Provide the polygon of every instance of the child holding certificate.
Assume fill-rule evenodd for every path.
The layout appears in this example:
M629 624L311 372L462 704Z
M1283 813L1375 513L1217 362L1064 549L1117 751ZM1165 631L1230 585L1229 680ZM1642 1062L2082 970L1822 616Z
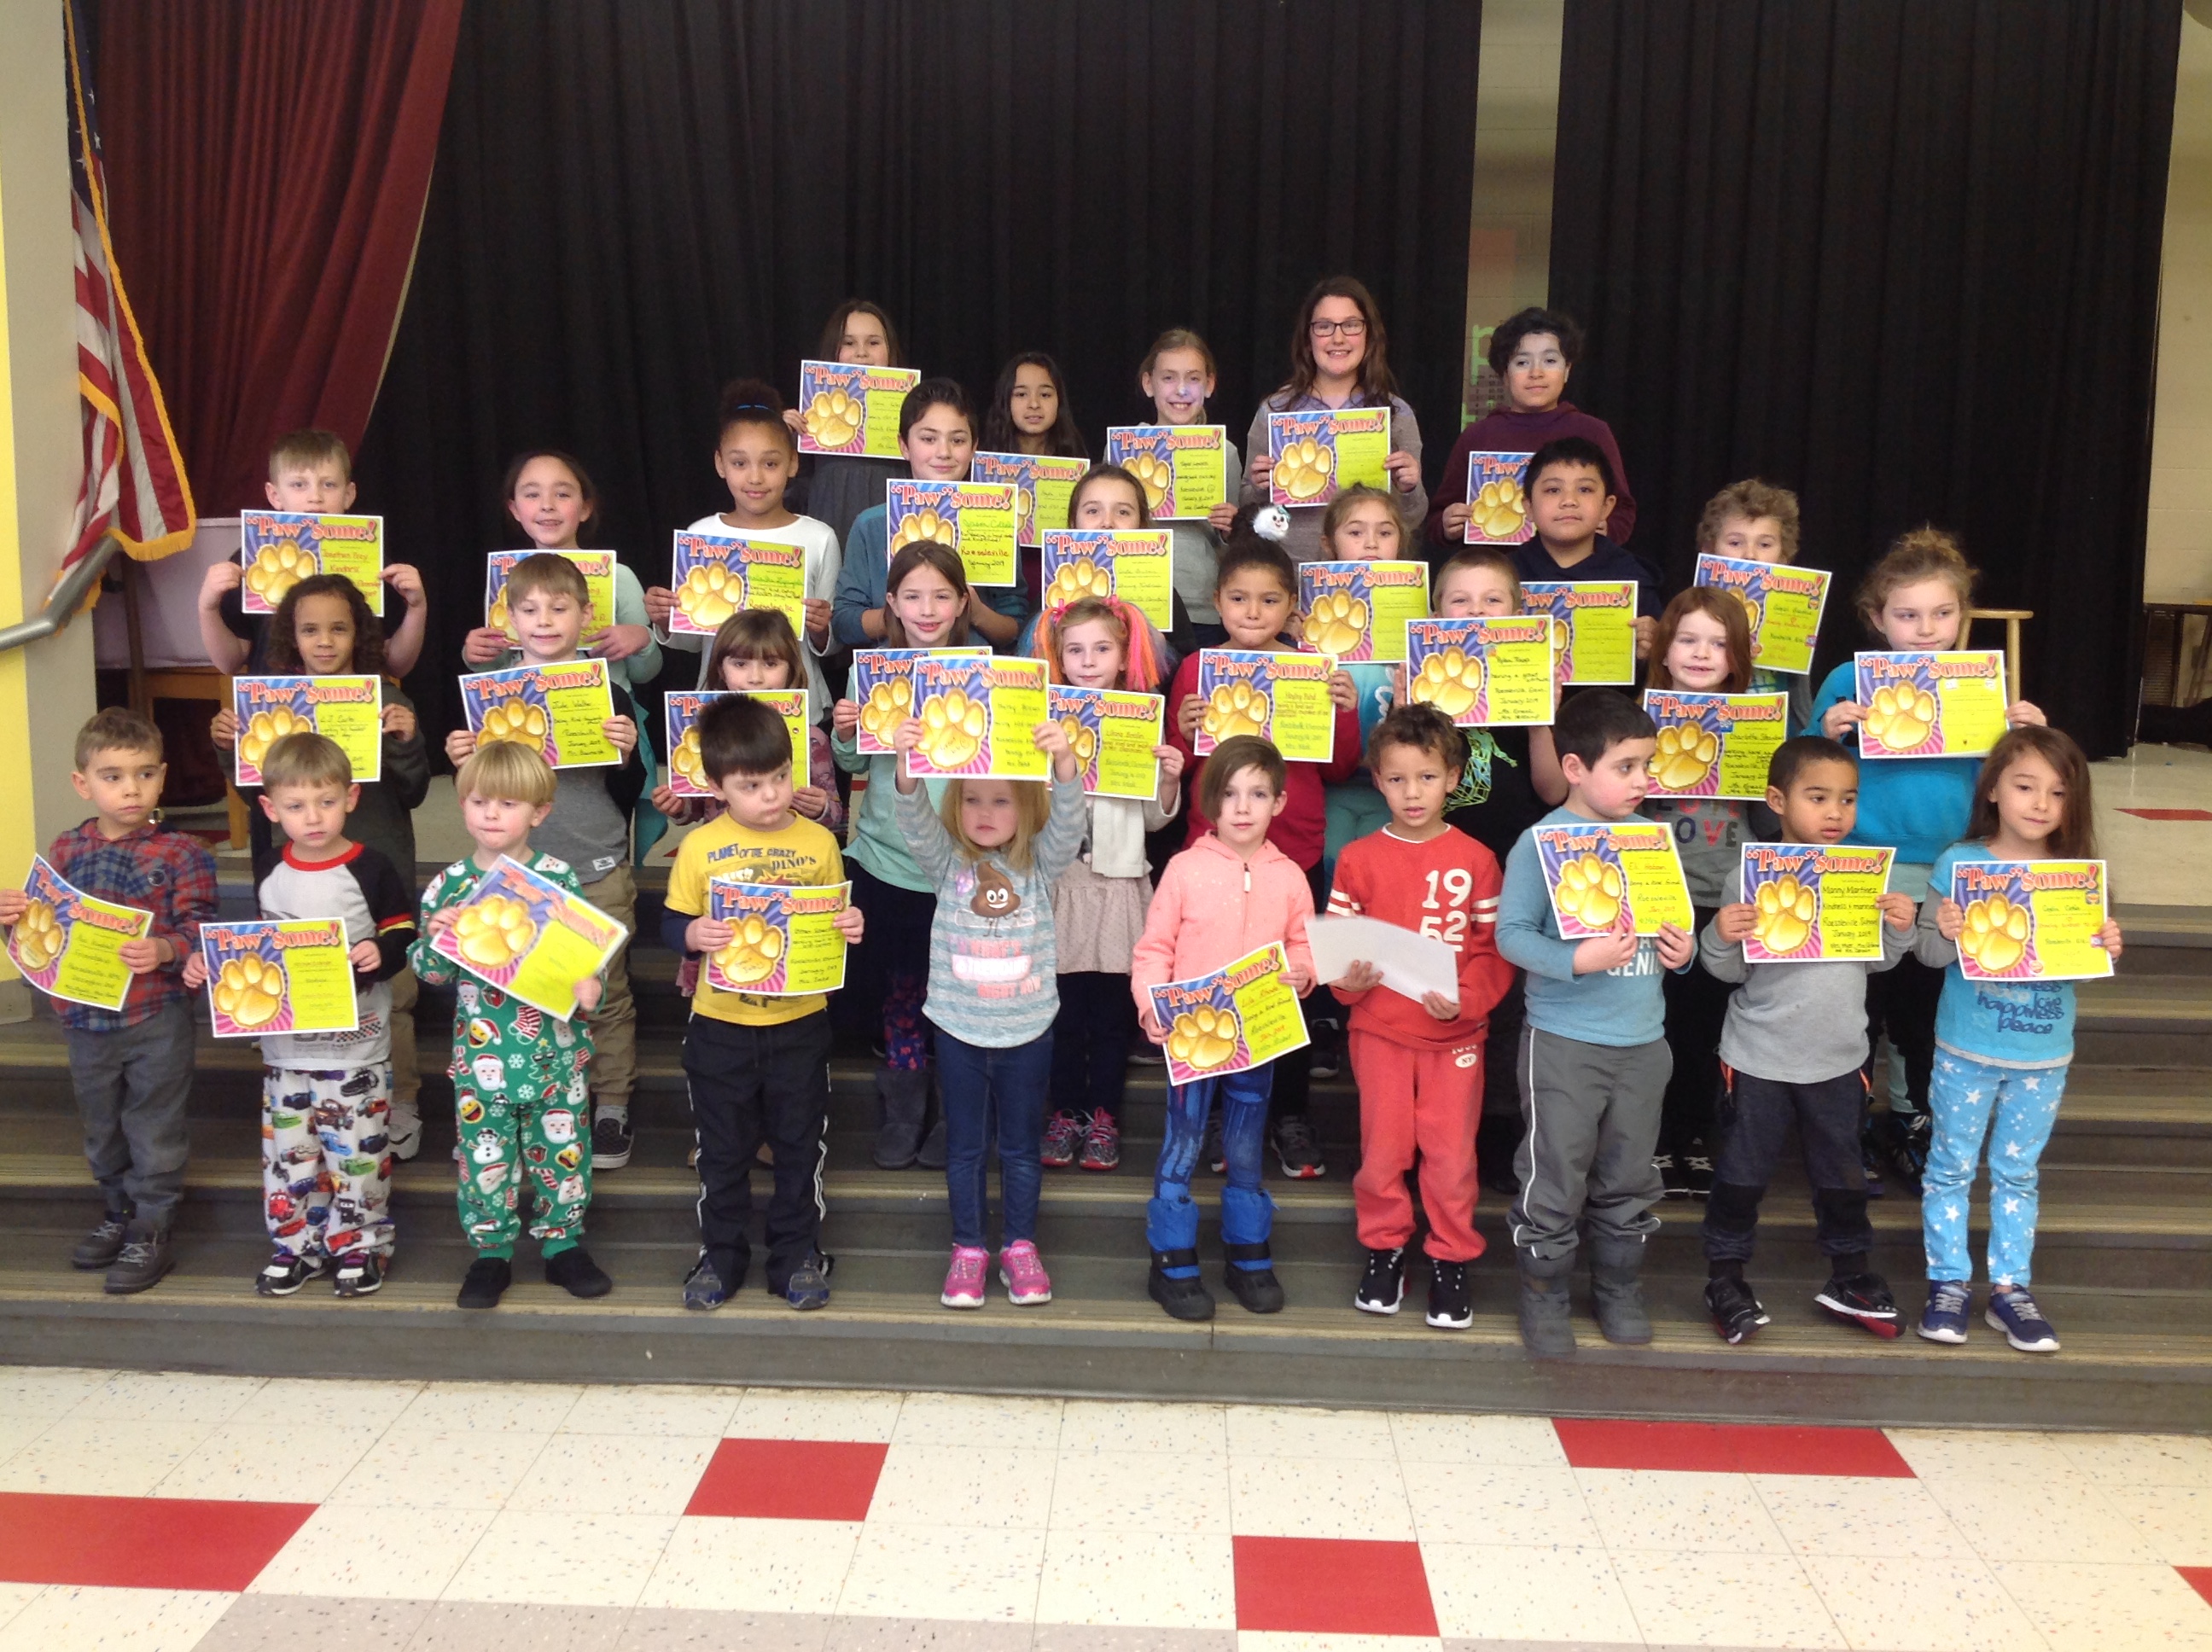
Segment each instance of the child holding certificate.
M699 1146L701 1251L682 1291L686 1308L712 1311L742 1288L750 1257L750 1168L763 1142L773 1147L775 1184L767 1218L767 1288L798 1310L819 1309L829 1303L828 1265L818 1248L822 1213L817 1188L831 1034L825 993L726 991L702 968L684 1038L684 1058ZM720 975L766 983L772 959L759 944L772 935L775 957L790 952L785 936L772 929L741 938L732 922L714 914L711 884L718 878L747 884L838 885L845 876L835 837L794 811L791 741L784 720L766 703L735 696L710 703L696 723L703 774L725 804L721 816L682 840L670 878L662 932L665 942L687 961L709 955L727 961ZM860 939L861 912L848 903L833 921L847 944Z
M1607 1341L1640 1345L1653 1337L1639 1278L1645 1239L1660 1225L1651 1209L1662 1191L1652 1158L1671 1057L1666 1041L1661 975L1690 967L1695 939L1671 920L1639 937L1619 869L1578 903L1584 926L1603 931L1579 940L1564 939L1537 836L1542 829L1633 820L1648 789L1657 730L1641 708L1611 689L1592 688L1565 701L1553 732L1569 790L1567 801L1525 835L1509 856L1498 913L1498 950L1526 972L1527 1023L1516 1060L1529 1129L1516 1161L1521 1190L1511 1216L1521 1279L1520 1321L1524 1346L1539 1357L1565 1357L1576 1348L1567 1284L1587 1230L1595 1316Z
M1759 1206L1793 1124L1811 1187L1818 1243L1832 1272L1815 1304L1841 1321L1893 1338L1900 1328L1887 1282L1869 1267L1873 1236L1858 1141L1864 1108L1866 977L1894 967L1911 948L1915 909L1902 892L1879 894L1881 957L1747 963L1747 939L1786 953L1810 936L1819 910L1804 882L1792 876L1760 885L1760 901L1747 900L1741 851L1717 913L1703 927L1698 951L1704 971L1720 983L1742 983L1726 1001L1718 1050L1729 1084L1702 1237L1709 1272L1705 1302L1723 1340L1738 1345L1770 1321L1744 1273L1753 1254ZM1778 817L1784 845L1843 846L1855 821L1860 766L1843 746L1815 734L1787 740L1770 760L1766 802Z
M1794 492L1757 478L1729 483L1707 501L1697 530L1697 553L1772 565L1796 564L1801 544L1800 503ZM1789 695L1789 732L1805 732L1811 725L1812 678L1808 673L1778 671L1754 664L1750 686L1756 692L1786 692Z
M2094 856L2090 774L2084 754L2065 733L2033 724L2004 734L1982 765L1964 840L1945 849L1936 862L1914 951L1924 964L1944 972L1935 1033L1936 1056L1929 1097L1935 1127L1926 1166L1923 1218L1930 1295L1917 1330L1923 1339L1954 1345L1966 1341L1973 1274L1967 1247L1967 1206L1986 1141L1990 1175L1988 1324L2020 1351L2053 1352L2061 1345L2053 1327L2028 1291L2039 1198L2039 1167L2064 1088L2072 1054L2076 996L2071 979L1990 979L2022 968L2036 930L2031 914L2013 911L1990 922L2002 895L1963 908L1952 896L1954 868L1979 861L2085 861ZM2121 927L2108 918L2087 939L2112 960L2121 955ZM1978 962L1980 978L1970 981L1961 969L1962 952Z
M1214 601L1217 556L1237 512L1235 501L1224 499L1202 520L1171 521L1175 587L1189 633L1176 639L1186 653L1198 647L1221 646L1226 637ZM1204 425L1207 421L1207 404L1217 389L1217 366L1210 348L1199 334L1187 328L1172 328L1155 339L1139 372L1139 388L1152 402L1157 422L1172 427ZM1235 444L1224 439L1223 446L1224 477L1234 481L1244 467Z
M257 915L270 920L342 920L354 974L354 1029L264 1036L262 1135L264 1212L273 1252L254 1282L258 1295L288 1297L327 1270L338 1297L362 1297L380 1290L395 1239L389 1208L389 1110L392 1082L390 982L404 969L416 926L412 884L380 851L345 835L361 796L343 749L321 734L299 732L279 738L262 758L262 808L289 839L283 850L258 858L254 872ZM197 991L210 981L205 959L196 952L184 969L185 986Z
M1966 831L1980 762L1970 756L1863 762L1857 822L1847 841L1896 848L1890 884L1918 902L1928 897L1936 859ZM1869 1156L1879 1152L1899 1181L1918 1193L1930 1139L1928 1109L1941 973L1908 957L1892 972L1869 980L1870 1037L1886 1035L1903 1068L1901 1084L1885 1073L1875 1072L1874 1096L1887 1101L1887 1118L1869 1121ZM1954 650L1966 633L1975 574L1953 537L1931 526L1903 534L1868 574L1857 593L1858 616L1881 648L1895 651ZM1819 732L1847 744L1856 740L1869 708L1857 701L1855 664L1847 659L1829 675L1814 695L1811 717ZM2023 701L2006 708L2008 726L2040 726L2046 720L2039 708Z
M787 690L805 681L811 664L783 612L775 610L750 609L737 613L721 623L705 659L700 686L710 691ZM819 722L809 726L809 767L805 777L794 775L793 807L797 813L836 835L844 829L847 810L839 794L830 741ZM711 799L678 798L665 781L651 794L653 805L672 821L691 823L710 818L719 807ZM682 760L678 752L670 753L672 768ZM820 709L810 697L809 708Z
M1041 1171L1038 1156L1050 1078L1051 1031L1058 1008L1053 884L1076 856L1086 817L1079 760L1060 723L1047 720L1034 729L1034 744L1053 760L1050 781L981 778L950 781L936 802L905 767L925 732L921 720L909 717L897 729L896 820L915 861L932 883L937 900L930 931L927 1016L934 1027L946 1136L946 1177L953 1230L951 1257L939 1298L947 1309L981 1309L988 1266L986 1176L994 1123L1003 1201L999 1278L1016 1306L1050 1301L1051 1285L1035 1242Z
M1608 538L1602 531L1618 501L1615 476L1610 459L1598 445L1580 436L1564 436L1543 445L1530 456L1522 483L1534 532L1512 551L1516 569L1523 582L1636 582L1636 658L1647 658L1653 646L1662 604L1659 576L1655 566Z
M862 513L884 502L885 482L908 474L905 465L897 459L827 453L814 455L795 503L804 508L809 519L821 521L840 544L849 544L851 525ZM870 300L851 299L837 306L825 319L817 359L843 364L897 368L907 367L897 331L885 308ZM795 438L802 426L802 414L797 409L784 411L782 419Z
M455 777L455 793L475 852L440 872L421 899L422 935L411 948L412 964L422 981L457 989L452 1062L459 1153L458 1203L465 1235L477 1254L459 1290L457 1306L474 1311L495 1308L512 1280L512 1260L520 1226L515 1190L526 1179L533 1184L532 1236L541 1242L547 1281L582 1299L606 1295L613 1283L581 1247L584 1213L589 1206L594 1155L586 1072L595 1054L590 1027L561 1020L477 980L433 946L434 938L455 926L458 909L486 874L507 858L574 895L582 891L573 868L531 841L556 806L556 775L539 753L517 742L501 740L465 756ZM595 977L576 983L575 1001L586 1014L602 999L603 982Z
M1120 1165L1119 1111L1135 1018L1129 991L1130 963L1152 893L1145 836L1168 826L1180 806L1183 752L1164 742L1152 749L1159 771L1156 795L1148 799L1098 795L1086 799L1087 828L1082 849L1054 885L1051 897L1057 934L1060 1008L1053 1029L1052 1113L1046 1121L1040 1156L1043 1166L1109 1172ZM1084 688L1157 693L1160 687L1158 634L1143 615L1116 598L1086 597L1043 615L1036 640L1051 670L1051 680Z
M1145 1034L1157 1046L1170 1041L1152 1005L1151 987L1220 970L1261 948L1279 944L1288 959L1288 983L1301 997L1313 987L1313 961L1305 930L1314 911L1308 878L1269 839L1269 827L1286 806L1287 767L1271 744L1253 736L1225 739L1211 756L1194 799L1217 824L1169 862L1133 958L1132 988ZM1249 1312L1278 1313L1285 1300L1270 1260L1273 1203L1261 1184L1269 1093L1279 1062L1270 1060L1169 1089L1166 1125L1147 1214L1151 1295L1173 1319L1198 1321L1212 1318L1215 1300L1201 1283L1197 1250L1199 1212L1189 1191L1212 1108L1218 1102L1226 1174L1220 1217L1227 1288Z

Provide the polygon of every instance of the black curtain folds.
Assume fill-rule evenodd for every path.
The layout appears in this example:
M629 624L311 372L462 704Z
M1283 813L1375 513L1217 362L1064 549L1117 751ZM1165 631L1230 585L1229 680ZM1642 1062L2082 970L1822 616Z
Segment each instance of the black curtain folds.
M414 684L433 727L451 725L460 637L481 610L481 553L514 542L496 493L511 455L539 444L577 452L605 494L601 531L647 583L665 581L668 531L728 501L710 465L717 388L737 374L765 375L790 398L830 307L850 294L878 298L894 314L914 365L961 379L980 399L1016 349L1050 349L1067 370L1075 414L1095 452L1107 424L1146 417L1134 370L1150 339L1171 325L1198 328L1220 358L1214 415L1239 440L1257 399L1284 380L1294 305L1315 278L1348 270L1375 288L1392 335L1392 361L1440 459L1457 422L1480 10L1476 0L1077 0L923 5L886 0L470 0L410 290L360 464L362 507L384 511L394 550L421 563L433 602L429 645Z
M2027 694L2096 756L2125 750L2135 714L2160 259L2179 27L2180 0L1571 0L1566 11L1551 270L1553 299L1590 329L1575 399L1611 421L1634 478L1641 518L1676 584L1688 580L1702 503L1728 481L1759 474L1796 489L1805 508L1804 561L1838 574L1820 648L1823 670L1862 646L1850 589L1894 534L1926 520L1956 531L1983 574L1978 604L2035 610L2023 644Z

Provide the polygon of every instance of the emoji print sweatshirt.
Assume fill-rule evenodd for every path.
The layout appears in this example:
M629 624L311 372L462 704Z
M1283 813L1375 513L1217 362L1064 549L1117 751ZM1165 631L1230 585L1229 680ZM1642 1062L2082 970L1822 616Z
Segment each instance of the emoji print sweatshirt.
M896 820L908 847L937 895L924 1014L941 1029L966 1043L985 1048L1009 1048L1026 1044L1049 1031L1058 1011L1056 943L1051 898L1053 885L1077 854L1085 826L1085 795L1079 782L1054 783L1048 823L1031 841L1029 865L1017 868L997 851L974 860L945 828L926 785L896 797Z

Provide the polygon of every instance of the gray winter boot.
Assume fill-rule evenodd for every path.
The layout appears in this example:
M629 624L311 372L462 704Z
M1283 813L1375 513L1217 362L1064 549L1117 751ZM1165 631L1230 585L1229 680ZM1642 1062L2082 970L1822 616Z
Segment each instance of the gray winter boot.
M1524 1251L1516 1253L1520 1276L1519 1321L1524 1348L1539 1358L1565 1357L1575 1353L1578 1345L1572 1326L1568 1284L1574 1260L1572 1253L1562 1258L1538 1259Z
M879 1120L878 1137L872 1154L875 1163L882 1169L896 1170L915 1165L923 1138L929 1093L929 1076L927 1070L903 1070L879 1066L876 1075Z
M1639 1279L1644 1248L1642 1242L1592 1237L1589 1242L1594 1309L1601 1332L1607 1340L1617 1345L1644 1345L1652 1342L1654 1333Z

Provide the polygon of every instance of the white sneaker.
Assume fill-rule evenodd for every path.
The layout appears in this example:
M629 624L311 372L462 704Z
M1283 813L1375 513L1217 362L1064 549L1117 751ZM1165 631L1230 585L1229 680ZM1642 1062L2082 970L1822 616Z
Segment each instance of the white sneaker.
M391 1105L387 1129L388 1143L392 1157L402 1161L413 1160L419 1151L422 1137L422 1124L417 1103L410 1102L395 1102Z

